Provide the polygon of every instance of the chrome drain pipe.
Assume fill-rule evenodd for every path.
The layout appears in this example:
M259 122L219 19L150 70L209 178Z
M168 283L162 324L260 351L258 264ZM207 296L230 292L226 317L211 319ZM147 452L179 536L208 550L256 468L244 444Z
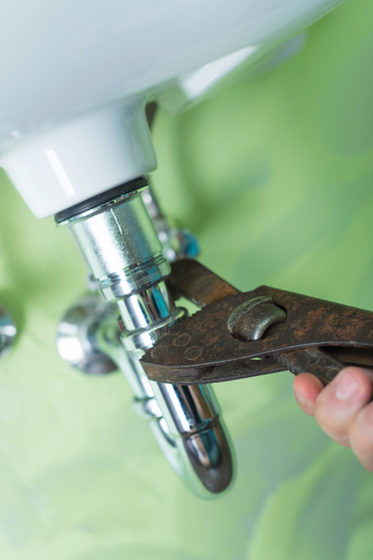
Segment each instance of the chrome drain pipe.
M187 315L185 309L175 307L164 280L170 272L170 267L145 204L143 196L150 192L144 178L112 190L63 212L56 216L57 225L68 225L74 239L99 286L104 300L110 304L116 301L120 316L122 348L109 344L103 325L97 329L95 340L99 350L110 355L126 375L135 393L135 411L148 420L157 440L168 461L184 482L195 494L207 498L215 497L228 488L233 480L234 468L233 455L223 428L218 406L211 387L203 386L177 386L153 383L148 380L139 361L144 351L149 348L169 329Z

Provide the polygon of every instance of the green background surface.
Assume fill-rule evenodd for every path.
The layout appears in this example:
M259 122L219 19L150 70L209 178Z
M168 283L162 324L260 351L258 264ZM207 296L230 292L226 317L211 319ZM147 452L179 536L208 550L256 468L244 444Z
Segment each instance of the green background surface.
M373 559L373 475L364 471L350 451L333 444L294 402L290 374L285 373L215 386L237 452L238 474L233 491L217 501L203 501L189 494L166 464L145 422L132 413L130 388L120 374L90 379L70 369L57 355L54 335L59 317L84 290L85 268L65 230L56 230L52 218L41 222L34 217L1 173L0 242L0 300L12 311L20 332L15 352L0 364L0 559L9 560L369 560ZM153 133L160 166L152 178L164 212L178 224L190 227L197 234L202 248L201 261L244 291L265 284L373 310L373 188L373 2L355 0L345 3L309 30L306 44L298 55L279 67L226 90L176 118L159 113Z

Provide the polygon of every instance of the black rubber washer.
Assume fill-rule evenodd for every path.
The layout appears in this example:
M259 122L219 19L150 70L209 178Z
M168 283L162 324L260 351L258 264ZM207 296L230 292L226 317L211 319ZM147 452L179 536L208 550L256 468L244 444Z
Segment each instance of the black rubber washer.
M145 177L141 177L104 192L97 195L60 212L55 215L55 222L58 224L75 216L88 211L98 206L123 195L135 191L148 185L149 183Z

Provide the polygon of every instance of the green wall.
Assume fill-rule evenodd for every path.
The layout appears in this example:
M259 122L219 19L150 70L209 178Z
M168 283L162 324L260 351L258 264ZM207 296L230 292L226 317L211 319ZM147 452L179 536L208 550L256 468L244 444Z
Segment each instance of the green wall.
M56 325L64 310L84 291L85 268L66 231L55 229L52 218L39 223L1 174L0 241L0 299L13 313L20 331L17 347L9 358L0 364L0 558L6 560L369 560L373 557L373 474L365 472L349 450L334 445L296 405L292 393L292 375L285 373L215 386L237 452L238 474L234 489L220 500L205 503L187 492L164 461L145 423L132 413L130 389L120 373L102 378L87 378L66 366L57 355L54 342ZM373 310L373 62L373 2L350 0L311 28L303 51L285 64L228 89L178 117L158 114L153 132L160 166L152 178L165 213L177 223L190 227L197 234L202 248L201 261L244 291L265 284Z

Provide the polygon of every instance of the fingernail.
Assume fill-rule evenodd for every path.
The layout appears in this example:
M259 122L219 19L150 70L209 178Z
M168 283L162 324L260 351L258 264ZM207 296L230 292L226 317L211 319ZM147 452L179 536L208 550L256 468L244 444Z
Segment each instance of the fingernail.
M341 377L341 378L336 380L336 385L335 394L338 399L342 401L348 400L355 396L359 391L359 385L352 374L346 371Z
M297 399L298 400L305 404L308 404L309 401L304 397L301 395L294 389L294 393Z

